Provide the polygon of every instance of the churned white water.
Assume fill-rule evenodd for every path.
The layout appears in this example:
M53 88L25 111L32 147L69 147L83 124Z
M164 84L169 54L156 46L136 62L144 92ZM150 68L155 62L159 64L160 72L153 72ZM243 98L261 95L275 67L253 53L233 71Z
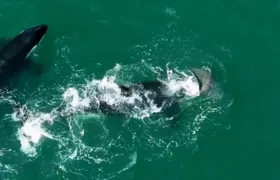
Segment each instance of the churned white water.
M161 112L162 108L157 106L153 101L153 99L148 99L148 104L145 106L140 105L143 101L142 97L139 94L144 92L134 91L130 96L122 96L121 89L116 82L116 76L105 76L101 79L94 79L88 82L81 88L70 87L66 89L62 95L62 101L65 103L65 107L58 113L70 114L76 114L93 105L99 106L99 101L103 101L121 111L127 104L134 105L132 111L126 112L128 117L143 119L149 117L155 113ZM43 125L47 123L50 125L58 116L54 112L46 113L34 112L22 107L18 112L13 114L13 120L23 120L24 118L23 125L18 130L18 138L20 142L22 151L31 156L36 156L36 148L43 138L54 139L50 132ZM166 84L168 88L164 91L169 97L179 92L183 92L189 97L195 97L199 95L199 90L197 82L190 76L185 75L180 77L168 68L167 73L167 78L163 80L161 79L162 83ZM121 65L116 65L115 69L120 71L122 67ZM149 91L143 93L148 97ZM94 101L94 104L90 103Z

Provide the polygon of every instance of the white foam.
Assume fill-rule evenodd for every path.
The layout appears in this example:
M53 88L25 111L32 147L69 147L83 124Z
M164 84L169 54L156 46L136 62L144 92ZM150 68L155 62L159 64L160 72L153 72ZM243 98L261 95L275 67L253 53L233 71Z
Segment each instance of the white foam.
M199 84L197 82L193 81L193 77L190 77L188 78L184 81L180 82L181 87L185 90L184 92L189 96L195 97L200 95Z
M94 79L86 83L82 88L70 87L62 94L63 100L66 106L57 113L73 113L79 112L93 105L92 102L96 102L96 108L98 108L100 101L106 102L107 104L131 117L141 119L149 117L153 114L161 111L163 107L158 107L154 102L154 100L149 98L149 91L139 92L139 89L132 92L131 96L124 96L119 86L116 82L116 75L107 75L100 79ZM45 122L52 123L57 114L47 113L32 113L21 108L18 112L17 116L13 113L13 119L18 121L23 118L27 118L22 126L18 131L18 138L21 144L21 150L25 153L31 156L36 156L36 149L43 137L51 139L57 139L45 130L43 123ZM187 96L191 96L193 97L199 95L199 90L197 82L193 81L192 76L183 75L183 77L176 74L168 68L167 73L167 78L161 81L167 85L166 93L171 96L183 91ZM147 99L147 103L143 103L143 97L139 94L143 92ZM74 151L68 158L75 158L77 155L77 151ZM121 71L121 66L117 65L114 69L117 71ZM83 131L79 131L81 136L85 135ZM28 118L26 115L28 112Z
M66 101L75 111L75 109L89 107L90 99L86 97L86 98L83 99L79 97L79 93L77 89L73 88L69 88L63 93L63 97L64 101Z
M39 143L43 136L51 139L53 139L53 136L47 132L46 131L42 126L42 124L46 121L52 122L53 118L48 114L42 113L38 116L35 115L30 112L28 114L27 120L26 118L22 127L18 129L17 135L21 145L21 150L26 154L31 155L29 156L34 156L37 154L36 151L36 147ZM15 112L12 117L18 120L22 118L22 114L15 115ZM22 111L22 107L21 110L19 111Z
M141 103L143 102L138 90L132 92L131 96L126 96L122 95L122 90L116 82L116 75L107 75L100 79L94 79L88 82L84 87L79 90L74 87L71 87L66 90L63 95L63 98L66 103L66 107L65 111L77 112L94 105L90 102L95 102L96 107L97 109L101 101L111 106L120 111L122 111L128 115L135 118L137 117L141 119L148 117L153 113L157 113L161 111L162 107L158 107L147 95L148 91L146 92L140 92L146 94L146 99L148 99L148 106ZM195 97L199 95L199 87L197 82L193 81L193 76L188 76L181 71L181 76L179 76L169 69L167 69L167 79L161 81L167 85L167 89L163 93L169 96L173 96L177 93L183 92L186 96ZM134 105L132 112L125 112L125 107L132 106L130 105ZM122 66L118 64L114 67L114 71L120 71Z
M174 70L182 76L179 76L173 72L174 71L168 68L167 71L167 80L164 80L163 83L165 83L168 87L167 92L166 90L167 95L172 96L175 94L180 92L181 91L188 96L193 97L199 96L200 95L199 84L195 81L193 76L185 74L184 72L181 72L177 70Z

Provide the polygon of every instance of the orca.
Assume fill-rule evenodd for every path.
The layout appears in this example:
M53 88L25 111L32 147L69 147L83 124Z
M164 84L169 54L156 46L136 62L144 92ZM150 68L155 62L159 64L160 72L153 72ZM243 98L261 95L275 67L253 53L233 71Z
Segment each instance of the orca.
M172 113L170 114L170 108L174 114L174 109L178 108L178 104L181 99L187 96L186 90L183 88L175 94L171 95L166 95L167 85L160 81L157 80L153 81L146 81L138 83L128 86L120 85L121 92L122 96L128 97L132 96L133 92L138 92L138 94L142 99L141 103L136 101L134 104L126 104L123 106L115 105L111 105L106 102L101 100L98 96L98 91L96 97L92 99L89 108L84 109L84 111L89 112L96 112L98 111L107 114L119 114L130 113L132 109L136 106L140 108L149 106L149 102L152 101L157 107L161 107L163 112L168 112L167 113L172 116ZM210 70L199 68L191 68L190 71L192 72L194 81L198 82L199 88L199 94L193 94L193 97L196 97L205 94L210 90L212 82L212 75ZM99 103L95 102L97 97L98 102Z
M164 90L168 87L160 81L145 81L128 86L120 85L121 92L122 96L129 97L133 94L133 92L137 91L142 99L142 102L136 102L133 104L126 104L123 106L109 104L105 101L103 101L97 97L91 99L89 107L82 110L87 113L95 113L99 112L103 113L107 115L123 115L131 112L132 109L135 105L141 108L149 106L149 100L152 100L158 107L162 107L163 113L170 117L174 117L173 121L171 121L171 126L176 126L176 124L179 119L180 114L180 109L178 105L179 100L185 97L186 95L183 90L171 96L165 95ZM194 97L199 96L206 93L210 90L212 83L212 75L210 70L206 70L201 68L192 68L190 70L194 76L194 80L199 84L199 94ZM23 125L30 115L27 109L23 106L19 104L14 104L13 108L18 118L21 118L21 122ZM63 102L59 107L55 108L56 113L56 117L59 117L63 119L73 116L77 113L73 112L62 112L65 107ZM148 91L150 94L146 95Z
M8 82L11 77L14 77L14 75L28 68L35 67L40 68L41 71L42 65L34 62L28 58L31 53L39 44L48 30L48 25L44 24L34 26L24 30L10 40L5 39L6 43L1 45L3 46L2 47L0 51L0 86L1 86Z
M123 106L109 104L105 101L98 97L98 91L96 97L91 99L89 107L85 108L83 112L93 113L100 112L109 115L118 115L122 114L130 113L133 107L137 106L141 108L149 106L149 100L152 100L154 104L158 107L162 107L164 113L173 116L174 112L178 114L178 104L179 100L185 97L184 89L170 96L165 93L166 88L168 88L166 84L165 84L160 81L146 81L137 83L130 86L120 85L121 92L122 96L127 97L131 97L136 90L142 99L142 101L137 101L133 104L126 104ZM211 71L206 69L198 68L191 68L190 70L194 77L194 81L198 82L199 88L199 94L194 96L195 97L207 93L210 89L213 81ZM15 112L22 117L22 123L24 123L28 117L26 108L21 109L23 106L17 105L13 107ZM66 118L74 115L75 113L72 112L68 113L62 112L64 108L64 102L58 107L56 108L57 116L62 118ZM102 92L99 93L102 94Z

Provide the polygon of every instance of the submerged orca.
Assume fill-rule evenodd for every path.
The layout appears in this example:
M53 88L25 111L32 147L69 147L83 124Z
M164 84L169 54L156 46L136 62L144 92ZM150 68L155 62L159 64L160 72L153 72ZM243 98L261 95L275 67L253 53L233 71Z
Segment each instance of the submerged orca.
M165 113L171 109L174 111L174 106L178 105L178 101L186 96L186 94L183 89L177 93L171 95L167 95L165 90L168 88L167 85L159 81L147 81L143 82L129 86L120 86L122 96L127 97L131 97L136 90L142 99L142 102L136 102L133 104L125 104L124 106L114 105L109 104L105 101L100 100L97 95L98 102L97 104L96 99L92 99L91 104L89 108L84 109L84 111L89 112L94 112L98 111L107 114L119 114L130 113L132 108L136 106L141 107L149 106L149 102L152 100L154 104L158 107L162 107L162 108ZM194 77L194 81L198 82L199 88L199 93L192 95L195 97L204 94L208 92L211 86L212 82L212 76L210 71L200 68L192 68L190 70ZM172 113L167 113L172 116Z
M0 51L0 85L3 85L3 83L8 81L8 79L12 77L17 73L27 68L31 67L31 65L37 65L38 68L40 64L31 61L28 57L32 51L33 50L37 47L43 38L47 31L48 27L47 25L43 24L42 25L38 25L24 30L13 38L13 39L7 41Z

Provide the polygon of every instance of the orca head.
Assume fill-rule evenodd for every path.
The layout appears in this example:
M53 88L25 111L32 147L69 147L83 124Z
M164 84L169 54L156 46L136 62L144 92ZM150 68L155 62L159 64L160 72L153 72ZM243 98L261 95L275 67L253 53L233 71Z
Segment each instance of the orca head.
M48 27L46 24L41 24L43 25L38 25L27 29L23 31L17 36L20 41L18 42L23 45L25 49L25 52L27 52L27 57L29 53L37 47L43 38L47 31Z
M21 36L25 41L29 41L29 40L36 44L40 44L39 43L43 37L46 33L48 29L48 25L44 24L42 24L40 25L34 26L29 28L22 31L18 36Z
M207 69L197 68L191 68L190 70L193 74L196 80L199 85L199 89L200 93L205 93L211 88L212 84L212 76L211 71Z
M43 25L38 25L24 30L19 34L12 39L7 46L4 47L1 51L6 59L19 58L26 58L37 46L40 43L47 31L48 27L46 24L41 24Z

